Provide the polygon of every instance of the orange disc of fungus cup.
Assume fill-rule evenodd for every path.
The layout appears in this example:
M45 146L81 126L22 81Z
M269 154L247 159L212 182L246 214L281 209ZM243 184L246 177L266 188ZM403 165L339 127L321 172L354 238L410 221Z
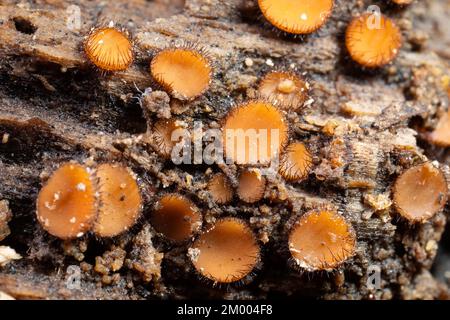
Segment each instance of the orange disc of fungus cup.
M354 255L356 240L353 230L343 217L334 211L328 210L313 210L308 212L297 220L290 232L289 237L289 249L294 260L297 266L308 271L329 270L334 269Z
M240 105L230 112L225 119L223 127L223 135L224 153L227 158L238 164L268 164L273 158L279 154L281 149L285 144L288 138L288 127L281 111L268 102L256 100Z
M320 28L326 21L332 13L333 5L334 0L303 0L299 1L287 0L257 0L261 11L264 16L272 25L281 30L293 34L308 34L313 32Z
M304 179L307 177L312 166L312 157L310 153L304 144L300 142L294 142L288 146L282 156L281 156L279 172L287 181L299 181Z
M211 179L208 184L208 190L212 198L215 202L219 204L223 204L227 203L232 200L233 194L233 189L225 175L221 173L214 175Z
M103 164L98 167L96 174L98 181L98 195L100 204L96 221L94 227L94 233L99 236L104 237L110 237L115 236L127 230L134 225L140 215L142 208L142 200L138 184L134 175L127 167L113 164Z
M275 71L267 74L261 81L258 88L258 92L261 97L284 109L290 109L288 108L297 109L302 107L307 98L309 85L306 81L294 74L289 72L281 72Z
M108 71L119 71L126 70L131 64L133 60L133 56L132 43L125 33L118 30L112 27L105 28L100 28L92 31L87 38L84 44L84 51L91 62L99 68Z
M151 222L153 226L158 232L163 234L167 238L174 241L183 241L189 239L195 232L199 230L202 224L202 217L197 207L188 199L183 196L175 194L169 194L164 196L159 200L155 209L151 216Z
M180 48L170 48L160 51L153 59L150 66L150 70L153 77L163 88L176 98L182 100L191 100L203 94L209 86L211 79L212 69L208 60L199 52L195 50Z
M265 189L266 181L265 177L261 175L260 171L257 169L251 169L249 170L244 170L239 176L239 184L237 189L237 193L240 199L248 203L253 203L260 200L264 194Z
M347 28L346 35L346 47L352 59L361 65L370 68L380 67L389 63L396 57L402 44L402 40L401 33L399 29L392 20L380 14L372 14L368 13L353 19Z
M441 170L437 168L429 162L415 166L408 169L399 176L395 182L393 190L394 194L394 205L401 216L412 222L424 222L435 215L439 211L443 208L447 200L447 196L448 188L446 179Z
M216 222L214 226L199 236L195 241L189 251L189 255L196 270L204 277L217 283L231 283L241 280L252 272L260 260L260 249L255 236L247 224L242 220L234 218L225 218Z
M84 166L74 163L69 163L63 165L54 172L46 184L39 193L37 200L37 219L45 230L56 237L63 239L70 239L83 236L91 228L96 216L96 200L94 194L94 190L90 174Z
M391 0L395 3L401 5L406 5L412 3L413 0Z

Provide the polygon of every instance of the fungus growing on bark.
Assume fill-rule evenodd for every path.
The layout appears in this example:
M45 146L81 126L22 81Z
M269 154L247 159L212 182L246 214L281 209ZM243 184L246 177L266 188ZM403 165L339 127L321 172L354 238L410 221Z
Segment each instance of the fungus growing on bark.
M248 203L253 203L260 200L264 194L266 182L265 176L262 176L260 170L256 169L249 169L241 172L239 176L239 184L237 189L237 193L240 199Z
M424 222L432 217L443 208L447 200L447 196L448 188L446 179L442 171L429 162L412 167L403 172L397 179L393 187L394 201L394 205L401 216L412 222Z
M366 13L359 17L354 18L347 27L346 36L346 46L352 59L361 65L370 68L380 67L389 63L396 57L402 44L402 40L401 33L399 29L392 20L385 16L377 13L372 14Z
M313 32L320 28L327 20L332 12L334 0L304 0L300 1L284 0L258 0L258 4L261 11L264 16L272 25L281 30L293 34L308 34Z
M184 100L192 100L203 94L209 86L212 75L212 68L208 59L203 53L192 48L169 48L159 52L151 61L150 71L154 79L168 92L177 99Z
M120 71L125 70L130 66L133 61L133 51L132 44L126 32L121 31L113 27L101 27L93 30L88 36L84 43L84 49L85 53L91 62L99 68L108 71Z
M195 241L189 251L189 256L197 272L204 277L217 283L232 283L243 279L250 274L260 261L260 248L257 242L255 235L245 221L235 218L225 218L218 221L209 229L200 235Z
M164 196L157 202L156 207L151 216L151 223L156 230L161 233L167 238L174 241L183 241L188 239L194 235L200 228L202 224L202 217L198 209L190 200L183 196L176 194L169 194Z
M51 175L49 180L40 191L37 201L37 218L44 229L51 234L62 239L70 239L83 236L87 232L93 230L99 237L113 237L129 229L137 220L141 212L142 204L139 188L134 175L128 168L115 164L101 164L96 172L76 163L68 163L63 165Z
M284 109L297 109L302 107L307 98L309 85L304 79L291 72L286 72L274 71L265 75L261 81L258 88L258 92L261 97L275 104L275 105Z
M299 181L304 179L307 177L312 166L312 157L310 153L304 144L300 142L294 142L289 145L281 156L279 172L287 181Z
M356 242L354 231L349 223L340 215L336 211L328 210L311 210L303 215L296 221L289 234L289 249L294 260L297 266L307 271L319 271L324 270L329 271L334 269L354 255Z
M286 143L288 136L288 127L281 111L268 102L260 100L253 100L240 105L235 108L226 116L223 128L223 139L225 156L238 164L268 164L273 158L279 154L281 149Z
M219 204L223 204L227 203L232 199L233 195L233 189L226 176L222 173L218 173L212 177L208 184L208 190L212 198L215 202Z
M63 165L53 173L49 180L40 191L37 200L37 219L45 230L56 237L63 239L70 239L83 236L91 228L96 216L97 209L94 188L90 174L87 168L79 164L73 163L68 163Z
M110 237L115 236L127 230L134 225L140 215L142 208L142 200L136 178L132 172L126 167L115 164L101 164L96 171L96 176L98 180L99 207L98 214L93 230L98 236L105 237Z

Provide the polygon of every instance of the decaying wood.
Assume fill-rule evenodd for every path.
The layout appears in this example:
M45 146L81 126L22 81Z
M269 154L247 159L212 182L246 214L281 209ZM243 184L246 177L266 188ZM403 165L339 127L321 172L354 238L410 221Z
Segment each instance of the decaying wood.
M434 279L430 272L448 216L448 208L423 225L411 226L399 219L392 205L391 186L395 177L407 167L424 160L437 160L450 180L447 151L428 145L425 135L436 126L437 115L449 106L445 86L449 83L450 39L447 17L450 12L450 1L422 0L402 9L386 5L386 1L376 1L384 13L396 19L404 36L403 48L394 64L375 71L363 70L353 64L346 55L343 38L346 25L352 16L364 11L372 1L337 1L331 20L316 33L302 39L279 34L260 18L254 1L243 0L159 0L75 1L45 0L23 2L5 0L0 3L0 201L0 222L0 239L12 233L1 242L15 249L24 257L0 269L0 291L15 298L39 299L102 298L133 299L171 297L260 298L279 296L364 299L419 298L440 298L448 296L448 287ZM275 68L305 72L311 83L311 102L303 111L286 113L292 138L304 141L314 155L314 169L309 179L299 184L288 184L278 177L269 181L264 200L255 206L236 202L229 206L216 206L205 191L208 179L215 172L224 171L233 181L238 169L233 166L173 166L164 161L146 138L157 118L175 117L191 125L197 119L215 129L232 105L255 96L255 88L261 75ZM64 243L43 232L34 217L35 198L42 182L62 161L73 160L93 162L122 161L139 175L146 203L144 217L132 231L113 239L87 239ZM167 191L176 191L189 195L201 209L207 222L226 215L237 215L249 221L264 248L262 266L251 284L244 287L212 288L198 279L186 258L186 246L173 246L158 237L146 221L157 196ZM321 205L334 206L354 225L358 240L357 255L334 274L305 275L289 267L285 246L285 225L291 215ZM160 48L187 42L196 43L209 51L215 66L215 72L210 91L190 104L171 100L151 79L148 68L150 59ZM81 49L83 39L92 26L112 21L128 29L133 36L137 59L128 71L104 75L89 64ZM67 269L74 265L81 269L81 288L67 290ZM368 270L373 264L381 268L381 289L370 289L366 284ZM70 5L78 6L81 14L81 28L68 28Z

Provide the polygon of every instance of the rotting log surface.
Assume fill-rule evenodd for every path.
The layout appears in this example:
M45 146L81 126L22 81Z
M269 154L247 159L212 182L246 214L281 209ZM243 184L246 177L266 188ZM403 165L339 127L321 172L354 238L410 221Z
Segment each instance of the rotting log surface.
M7 200L12 217L10 222L0 220L0 229L10 226L11 234L0 243L12 247L24 257L0 269L0 290L17 298L104 298L131 299L215 297L219 298L316 297L322 298L381 299L448 298L448 287L430 273L448 217L448 206L426 224L412 227L399 218L390 202L392 181L407 167L426 160L437 160L450 179L447 151L430 146L424 137L435 127L438 117L449 107L445 87L449 75L450 37L447 18L450 13L450 0L423 0L401 9L381 1L337 1L332 17L321 30L303 39L288 37L275 31L262 20L253 1L229 0L160 0L74 1L42 0L26 2L0 0L0 200ZM191 125L195 119L214 129L232 105L255 96L255 87L261 75L274 68L293 68L307 75L312 85L311 97L314 101L305 109L287 114L292 138L304 141L315 155L313 172L308 180L299 184L289 184L278 178L269 181L264 199L254 206L235 201L230 206L216 206L204 190L210 174L223 170L233 179L238 168L200 165L174 166L160 158L145 138L157 118L173 116ZM144 215L135 228L120 237L102 240L91 237L69 242L60 241L43 232L35 218L35 199L43 180L62 162L68 160L96 162L119 161L128 165L139 175L145 198ZM173 246L157 236L148 222L149 213L158 196L169 190L189 195L202 210L207 223L227 214L247 219L260 239L264 254L262 264L249 285L215 288L199 279L188 262L185 245ZM356 257L332 274L300 274L287 263L285 225L291 216L322 204L334 206L352 223L357 233L358 244ZM171 101L153 82L148 71L149 60L158 49L182 42L198 43L209 51L215 66L214 80L209 91L194 102L182 104ZM362 70L349 60L344 47L343 35L348 21L374 3L381 7L384 14L396 19L404 37L404 46L394 64L375 71ZM137 55L133 67L122 73L101 74L88 63L81 50L83 38L91 27L112 20L127 28L133 34ZM381 267L381 290L371 290L366 286L367 270L373 264ZM81 290L67 289L67 268L74 265L81 267ZM69 4L80 6L81 29L67 29ZM142 98L140 91L152 87L153 93ZM371 111L365 114L355 111L356 107ZM254 61L252 66L244 64L246 57Z

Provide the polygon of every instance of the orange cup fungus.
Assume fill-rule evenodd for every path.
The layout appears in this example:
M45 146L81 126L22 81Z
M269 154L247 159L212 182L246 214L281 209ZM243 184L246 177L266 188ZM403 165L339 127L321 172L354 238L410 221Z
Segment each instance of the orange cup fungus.
M336 211L328 210L313 210L306 213L297 220L290 232L289 237L289 249L294 260L297 266L307 271L315 271L324 270L329 271L334 269L354 255L356 242L355 234L349 223L340 215Z
M320 28L328 19L332 12L334 0L304 0L300 1L284 0L258 0L258 4L263 15L272 25L281 30L293 34L308 34L313 32Z
M432 217L443 208L447 200L448 187L446 179L442 171L429 162L412 167L403 172L397 179L393 187L394 197L394 205L401 216L412 222L424 222Z
M220 172L212 177L208 184L208 190L215 203L222 204L228 203L232 199L233 195L233 189L225 175Z
M399 29L392 20L383 15L375 13L371 14L368 13L353 19L347 28L346 35L346 46L352 59L361 65L370 68L380 67L389 63L396 57L402 44L402 37Z
M287 72L273 71L264 76L259 85L258 92L262 98L272 102L276 105L284 109L290 109L288 108L297 109L302 107L307 98L309 85L307 82L293 73Z
M196 50L188 48L169 48L159 52L151 61L150 70L153 77L163 88L176 98L182 100L191 100L203 94L207 89L211 81L212 72L212 68L207 57L200 52Z
M259 100L255 100L240 105L230 112L225 119L223 127L223 136L224 152L227 158L238 164L268 164L273 158L279 154L281 149L285 144L288 138L288 127L281 111L275 107L270 103Z
M294 142L288 146L282 155L280 161L279 173L288 181L299 181L304 179L307 177L312 166L312 157L310 153L304 144L300 142Z
M245 170L239 175L239 184L237 189L237 193L240 199L248 203L252 203L256 202L260 200L264 194L265 189L266 181L265 177L261 175L260 171L257 169L251 169Z
M126 33L119 30L113 27L104 27L95 29L90 33L84 43L84 49L85 53L91 62L99 68L108 71L120 71L125 70L130 66L133 61L133 51L132 44Z
M53 174L47 183L40 191L37 201L37 219L46 231L55 236L64 239L74 238L83 236L91 228L96 216L97 209L94 188L90 174L85 167L75 163L69 163L63 165L57 170Z
M197 207L188 199L183 196L175 194L169 194L162 197L158 202L154 211L151 216L151 222L156 231L160 232L167 238L173 241L183 241L188 239L193 236L193 234L199 230L202 224L202 217Z
M140 214L142 202L138 184L134 175L128 168L114 164L103 164L98 167L96 174L98 181L99 204L98 215L94 227L94 233L102 237L111 237L127 230L134 225Z
M251 273L260 261L260 249L255 236L245 221L235 218L225 218L218 221L208 230L200 235L195 241L189 251L189 255L194 266L198 273L208 279L217 283L222 283L226 284L241 280Z
M80 237L92 229L100 237L112 237L130 228L137 220L141 211L142 201L137 183L133 173L128 169L118 165L104 164L99 167L98 171L94 172L82 165L75 163L66 163L53 173L49 180L39 193L37 201L37 219L45 230L56 237L63 239L70 239Z

